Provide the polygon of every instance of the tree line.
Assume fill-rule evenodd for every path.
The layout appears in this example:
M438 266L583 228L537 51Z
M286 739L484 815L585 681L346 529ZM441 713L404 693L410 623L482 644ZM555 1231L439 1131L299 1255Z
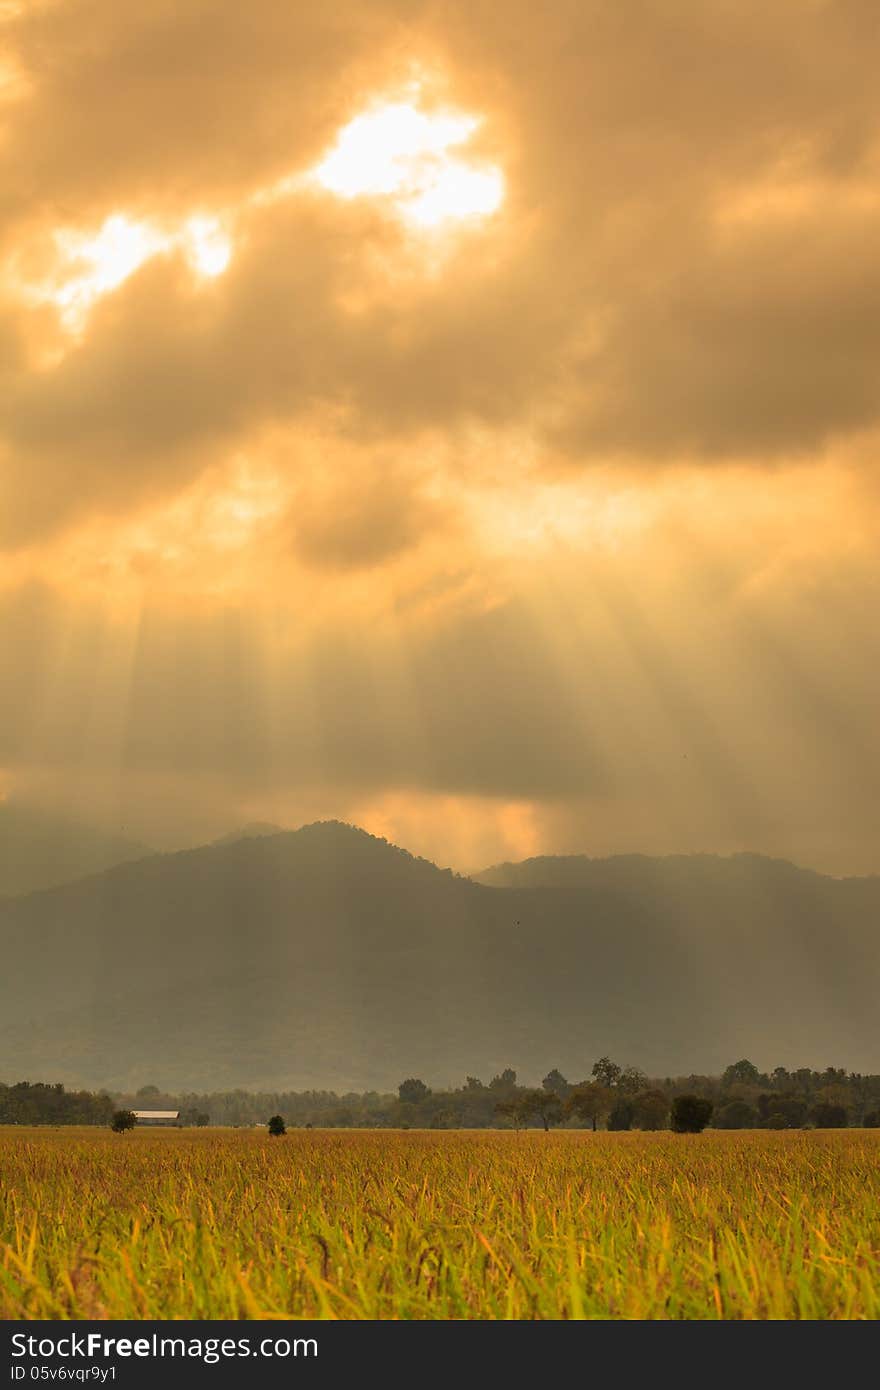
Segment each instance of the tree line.
M109 1123L116 1107L111 1096L104 1092L95 1094L86 1090L67 1091L62 1084L34 1083L24 1081L11 1085L0 1084L0 1124L49 1125L101 1125Z
M651 1078L639 1069L601 1057L582 1081L569 1081L558 1068L550 1070L539 1086L522 1086L511 1067L485 1081L469 1075L460 1087L432 1088L418 1077L407 1077L392 1094L373 1091L338 1094L331 1091L172 1093L147 1085L133 1093L68 1091L60 1084L20 1082L10 1086L0 1084L0 1124L110 1124L116 1112L143 1109L176 1109L183 1125L247 1126L267 1123L269 1116L280 1116L290 1128L570 1128L651 1130L709 1125L721 1129L880 1126L880 1075L865 1075L831 1067L822 1070L777 1068L767 1074L745 1058L728 1066L722 1074Z

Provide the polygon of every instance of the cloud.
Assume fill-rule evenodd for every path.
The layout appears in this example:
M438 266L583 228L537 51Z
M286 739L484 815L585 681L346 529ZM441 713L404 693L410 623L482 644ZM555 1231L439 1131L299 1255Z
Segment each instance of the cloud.
M870 0L614 5L583 0L312 5L120 4L72 0L21 7L2 27L17 73L2 107L0 149L0 626L17 660L1 694L0 761L16 781L69 797L124 784L126 798L168 787L194 826L202 804L279 819L288 810L358 811L441 840L451 804L465 825L491 806L499 840L552 848L553 836L617 847L688 847L708 826L717 845L797 845L829 864L864 863L876 737L871 726L876 496L880 116ZM455 155L500 172L506 193L497 211L433 229L410 225L389 195L338 197L308 178L350 120L385 100L480 118ZM140 249L65 319L63 290L89 274L88 248L115 217ZM217 228L230 252L202 275L185 231L196 217Z
M868 516L842 546L836 524L847 514L847 492L831 487L822 504L803 495L780 528L779 505L797 494L810 470L802 469L753 502L746 477L708 512L683 482L655 500L653 516L607 545L536 537L512 567L458 537L456 561L495 570L494 602L433 607L418 588L438 572L435 558L407 552L395 561L395 584L418 601L389 612L386 572L342 563L283 571L248 594L182 609L173 592L114 615L96 592L86 600L33 585L8 593L0 613L0 642L15 655L2 694L0 764L14 789L118 815L143 838L198 836L252 815L289 823L323 814L354 818L461 866L515 852L763 849L843 873L875 868L872 827L878 765L875 674L880 656L873 618L880 595ZM820 512L827 530L805 524ZM731 510L749 524L729 528Z
M352 486L348 479L327 486L327 482L301 490L290 510L288 523L292 531L295 552L304 563L319 570L354 570L373 567L401 555L419 543L426 532L432 531L448 519L448 514L441 505L418 494L409 479L400 476L395 466L380 457L372 459L366 476Z
M872 253L880 215L875 197L880 124L864 29L871 17L860 4L779 6L771 19L756 7L684 7L676 23L660 5L643 6L638 23L605 7L559 5L541 12L514 5L505 15L451 5L443 15L387 5L314 14L262 6L235 15L212 6L157 6L136 15L99 2L40 9L13 22L28 93L12 105L4 157L24 238L51 224L94 225L110 215L184 218L220 212L229 219L232 259L228 273L199 283L180 249L150 260L95 307L83 337L46 368L6 367L4 542L14 543L92 507L114 509L186 483L220 453L273 422L294 423L317 410L333 413L343 431L379 438L466 427L519 428L548 453L586 464L619 456L644 463L766 461L811 453L876 421L880 281ZM484 116L482 137L507 169L510 193L502 214L435 254L372 200L321 198L292 186L286 196L260 197L280 176L308 169L360 100L445 47L447 86ZM724 218L725 206L750 204L749 218ZM341 73L357 79L344 98ZM777 201L761 212L768 185Z

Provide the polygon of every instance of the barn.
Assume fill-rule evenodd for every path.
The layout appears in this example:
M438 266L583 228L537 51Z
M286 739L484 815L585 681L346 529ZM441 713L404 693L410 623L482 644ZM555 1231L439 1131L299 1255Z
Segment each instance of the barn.
M134 1110L133 1113L139 1126L180 1126L180 1110Z

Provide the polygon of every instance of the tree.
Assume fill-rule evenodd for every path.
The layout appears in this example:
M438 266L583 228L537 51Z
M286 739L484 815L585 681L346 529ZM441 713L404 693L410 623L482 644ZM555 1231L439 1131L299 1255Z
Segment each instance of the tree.
M114 1133L123 1133L134 1128L137 1122L133 1111L126 1109L114 1111L111 1121L111 1128Z
M600 1086L608 1088L615 1086L621 1075L621 1067L605 1055L593 1065L592 1075Z
M823 1101L814 1105L809 1113L809 1117L817 1128L841 1128L847 1126L848 1116L845 1106Z
M735 1099L720 1108L714 1119L714 1127L721 1129L743 1129L756 1127L758 1120L758 1115L755 1109L743 1100Z
M672 1106L671 1127L675 1133L701 1133L712 1117L713 1107L712 1102L702 1097L688 1094L675 1097Z
M633 1096L647 1087L649 1078L638 1068L633 1066L626 1066L619 1074L616 1085L620 1091Z
M528 1117L524 1110L519 1097L513 1097L497 1102L494 1106L495 1113L512 1121L514 1129L518 1130L525 1125Z
M829 1065L822 1074L822 1079L825 1085L832 1085L836 1083L845 1083L847 1079L847 1073L845 1068L836 1068Z
M791 1127L783 1114L776 1109L768 1114L766 1118L761 1121L759 1127L772 1130L783 1130Z
M539 1117L543 1125L544 1131L548 1132L551 1126L559 1124L563 1117L563 1104L559 1096L544 1089L526 1091L519 1100L526 1115Z
M729 1066L724 1071L722 1079L722 1088L727 1089L736 1084L756 1085L760 1084L760 1074L756 1066L746 1059L742 1059L736 1063Z
M499 1074L495 1074L489 1084L491 1089L510 1089L515 1087L517 1078L516 1071L511 1068L507 1068Z
M274 1137L280 1137L286 1135L286 1125L283 1117L279 1114L272 1115L268 1122L268 1133Z
M464 1090L469 1092L478 1091L483 1091L485 1088L481 1080L477 1077L471 1076L467 1076L465 1083Z
M669 1100L665 1092L655 1089L645 1089L633 1098L634 1118L638 1128L644 1131L656 1131L666 1128L670 1107Z
M416 1104L424 1099L430 1094L429 1089L422 1080L415 1078L409 1078L400 1083L398 1090L399 1099L404 1103Z
M531 1119L539 1118L546 1133L551 1126L560 1123L563 1117L563 1106L559 1097L542 1090L521 1090L503 1100L498 1101L494 1108L497 1113L511 1120L516 1129L527 1126Z
M210 1124L210 1116L208 1112L202 1111L195 1108L190 1108L181 1112L181 1122L185 1125L190 1126L205 1127Z
M557 1068L553 1068L542 1080L542 1086L544 1090L552 1093L564 1100L570 1093L572 1088L569 1082Z
M597 1130L598 1120L607 1114L613 1106L614 1098L610 1089L596 1082L585 1082L573 1088L565 1104L566 1113L592 1122L593 1132Z
M880 1110L874 1110L865 1114L864 1119L864 1127L869 1128L880 1128Z
M799 1097L782 1095L778 1096L769 1093L758 1096L758 1109L761 1127L780 1129L801 1127L806 1117L807 1105L806 1101Z
M635 1108L631 1101L620 1097L608 1115L607 1128L612 1131L630 1131L635 1113Z

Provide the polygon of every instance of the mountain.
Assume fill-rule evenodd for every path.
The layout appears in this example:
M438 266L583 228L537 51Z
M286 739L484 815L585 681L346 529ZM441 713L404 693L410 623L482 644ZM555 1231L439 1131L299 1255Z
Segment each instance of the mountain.
M409 1074L440 1084L513 1066L529 1081L555 1066L577 1080L603 1052L657 1074L717 1069L746 1054L764 1065L839 1065L880 1071L876 1005L880 983L880 879L837 880L758 856L542 861L489 871L514 885L494 886L455 875L353 827L322 822L300 829L144 859L60 888L1 903L0 1079L44 1079L112 1086L387 1089Z
M107 832L87 823L51 813L21 800L0 801L0 896L21 894L61 884L152 853L147 846L122 834Z
M700 882L713 883L787 878L793 883L822 877L812 871L798 868L786 861L749 853L739 853L727 857L709 854L675 855L652 857L640 854L617 855L598 859L583 855L540 856L517 862L503 862L472 875L473 880L490 887L513 888L597 889L614 887L666 892Z
M239 828L233 830L211 842L215 846L221 846L233 843L242 839L259 838L283 833L285 828L270 822L260 821L250 822Z

